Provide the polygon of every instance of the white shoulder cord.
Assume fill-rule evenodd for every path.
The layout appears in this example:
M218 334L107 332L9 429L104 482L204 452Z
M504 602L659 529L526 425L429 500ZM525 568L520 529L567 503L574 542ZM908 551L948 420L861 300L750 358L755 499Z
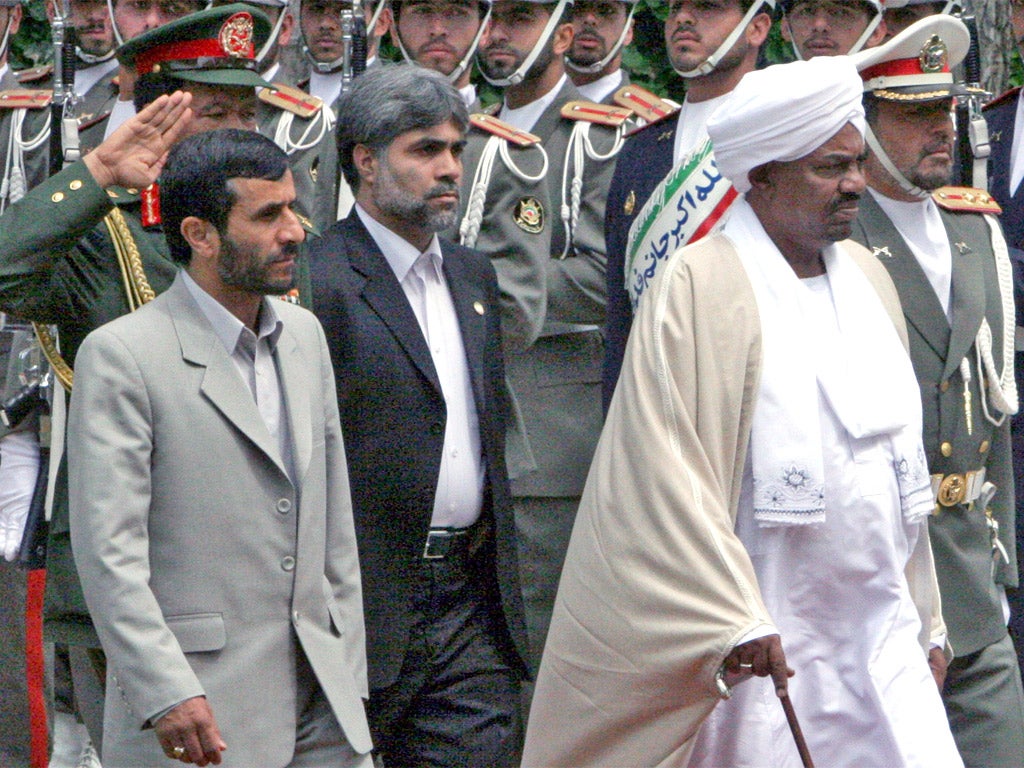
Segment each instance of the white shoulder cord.
M1002 355L1003 369L1001 373L997 370L992 352L992 332L987 320L983 319L975 342L978 370L984 370L989 382L987 390L994 406L1001 413L996 419L990 414L987 397L983 396L981 403L985 418L995 426L1000 426L1008 415L1014 415L1018 409L1018 396L1014 373L1014 348L1015 314L1013 299L1012 272L1006 243L996 219L990 215L984 215L991 231L1003 320L1002 337Z
M7 202L15 202L23 197L27 190L25 162L25 154L38 148L49 139L50 129L49 121L43 121L43 126L36 136L26 140L22 140L22 131L27 112L26 108L20 108L13 111L8 144L8 158L5 169L3 181L0 185L0 213L5 210Z
M624 142L622 125L617 128L614 143L608 152L600 153L595 149L589 137L591 123L584 121L577 121L570 135L565 162L563 167L561 205L560 215L565 231L565 244L559 259L565 259L571 251L574 232L577 226L581 205L583 179L585 168L584 152L591 160L599 162L609 160L620 151ZM567 204L567 186L569 200ZM572 177L569 182L570 172Z
M293 141L291 137L291 130L295 117L294 113L287 111L283 112L276 128L273 140L286 154L290 155L297 151L304 151L317 146L324 136L331 132L334 126L333 112L325 106L318 113L317 119L310 121L299 138Z
M540 144L530 145L542 153L542 167L537 175L530 175L518 168L513 161L508 151L508 142L497 136L492 135L485 145L475 172L470 194L467 203L467 209L459 227L460 243L468 247L474 247L479 235L486 195L492 174L495 154L499 154L506 167L518 178L529 183L535 183L546 177L548 166L548 156Z

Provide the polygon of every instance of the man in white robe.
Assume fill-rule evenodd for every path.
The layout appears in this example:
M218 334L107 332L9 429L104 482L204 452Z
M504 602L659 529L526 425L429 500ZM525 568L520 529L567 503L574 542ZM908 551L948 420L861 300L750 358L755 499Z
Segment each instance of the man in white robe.
M848 237L864 187L861 88L850 60L840 57L778 66L747 75L708 125L721 172L744 194L721 232L676 253L660 271L635 320L622 371L575 524L531 711L524 766L631 765L800 766L778 697L790 696L818 766L961 766L928 662L942 675L944 633L925 521L933 503L920 438L920 409L896 292L886 273Z

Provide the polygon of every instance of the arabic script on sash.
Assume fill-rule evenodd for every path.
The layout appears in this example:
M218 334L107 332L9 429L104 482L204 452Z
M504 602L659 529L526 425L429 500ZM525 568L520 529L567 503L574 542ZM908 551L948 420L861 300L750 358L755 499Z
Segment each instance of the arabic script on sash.
M634 311L660 265L679 248L708 234L723 215L737 196L736 189L718 173L710 140L706 141L679 163L654 190L631 226L625 254L625 285Z

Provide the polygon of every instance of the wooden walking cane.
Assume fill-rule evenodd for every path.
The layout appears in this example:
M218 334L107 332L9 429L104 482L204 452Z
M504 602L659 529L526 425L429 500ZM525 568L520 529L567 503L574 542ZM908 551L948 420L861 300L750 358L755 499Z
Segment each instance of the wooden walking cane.
M788 694L780 699L789 726L798 750L804 768L814 768L814 764L800 726L790 698Z

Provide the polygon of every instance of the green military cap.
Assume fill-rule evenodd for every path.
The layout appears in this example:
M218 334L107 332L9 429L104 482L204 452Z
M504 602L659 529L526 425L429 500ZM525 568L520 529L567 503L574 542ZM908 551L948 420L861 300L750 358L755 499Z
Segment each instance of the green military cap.
M266 87L271 85L258 75L256 53L268 39L272 27L267 16L251 5L235 3L187 15L133 38L118 49L117 57L120 62L135 69L139 76L152 73L181 80L209 84Z

